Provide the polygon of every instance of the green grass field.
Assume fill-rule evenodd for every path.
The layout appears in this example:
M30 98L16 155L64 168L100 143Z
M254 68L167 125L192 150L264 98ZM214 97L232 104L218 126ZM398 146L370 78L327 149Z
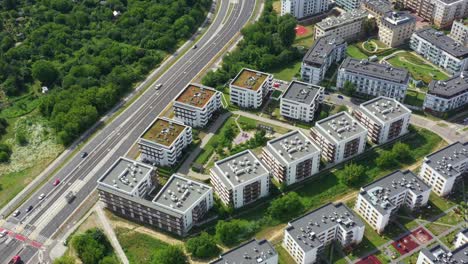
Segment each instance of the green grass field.
M424 102L425 96L425 94L412 90L407 90L406 96L403 103L419 107L422 107Z
M308 49L313 45L314 41L314 25L309 25L304 27L309 31L304 35L300 36L296 36L296 38L293 45L296 46L302 46Z
M359 49L359 48L354 45L349 45L347 48L347 55L350 57L358 59L366 59L369 57L364 53Z
M300 74L302 60L300 59L296 61L288 64L283 67L269 70L269 72L275 76L275 78L287 81L291 81L296 75Z
M154 238L148 235L143 234L124 228L116 228L116 234L119 241L130 263L131 264L143 264L150 263L153 255L156 250L165 248L168 244L160 240Z
M443 80L449 78L445 73L433 66L428 63L424 60L409 52L404 52L396 54L396 55L387 61L396 67L402 67L407 69L415 80L423 80L427 84L434 79L437 80Z

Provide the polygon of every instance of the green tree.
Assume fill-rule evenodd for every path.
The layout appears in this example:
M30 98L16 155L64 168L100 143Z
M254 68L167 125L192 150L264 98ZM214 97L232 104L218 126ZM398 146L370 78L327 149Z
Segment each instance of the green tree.
M409 163L412 159L411 154L411 150L407 144L400 142L398 142L394 144L392 148L392 151L395 156L395 158L401 162Z
M185 246L186 246L188 252L189 252L194 256L198 258L205 259L214 257L218 255L220 251L220 249L217 245L215 240L212 236L205 232L202 232L199 236L192 238L187 241Z
M99 264L110 250L110 245L108 241L103 232L99 229L90 229L84 233L73 236L71 243L72 247L76 250L77 254L81 261L85 264Z
M397 159L395 153L391 151L383 151L376 160L376 163L378 167L383 168L391 168L397 165Z
M114 257L111 256L107 256L103 258L99 263L100 264L119 264L120 262Z
M49 86L55 82L58 78L59 74L59 72L52 62L47 61L43 60L39 60L32 65L32 76L36 79L38 80L45 85Z
M16 135L16 141L20 146L24 146L28 144L28 141L25 134L22 132L17 132Z
M293 43L295 39L296 35L295 29L297 22L295 18L292 15L288 14L284 16L281 16L279 19L278 29L278 33L282 42L285 47L290 47Z
M345 167L339 171L338 172L338 176L341 182L348 186L355 186L360 183L361 176L365 174L365 170L364 166L353 163L348 163L350 164L345 165Z
M353 96L356 91L356 87L355 84L350 81L345 81L344 85L343 86L343 93L348 96Z
M283 221L289 220L301 214L304 210L304 206L300 199L299 195L294 192L289 192L288 194L284 195L279 198L273 200L267 210L268 214L273 218Z
M217 222L216 229L216 238L222 243L228 246L238 243L239 241L247 238L255 232L256 226L252 224L245 220L234 219L230 221L224 221L222 220Z
M165 248L156 250L156 251L153 256L151 263L156 264L184 264L188 263L188 261L187 257L184 253L180 247L170 245Z
M76 263L73 257L71 256L65 255L59 258L54 260L53 264L74 264Z

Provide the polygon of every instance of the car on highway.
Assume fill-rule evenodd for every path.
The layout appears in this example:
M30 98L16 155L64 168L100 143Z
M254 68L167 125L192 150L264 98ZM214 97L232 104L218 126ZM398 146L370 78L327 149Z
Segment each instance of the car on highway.
M0 238L1 238L5 237L8 233L8 231L6 230L2 230L4 231L0 232Z
M56 179L53 184L53 186L56 186L60 184L60 179Z
M18 214L19 216L21 212L18 210L16 210L13 214L14 217L18 216Z
M345 98L341 95L337 95L337 98L342 99L343 99Z
M197 45L195 45L194 44L193 49L196 49L197 47Z
M15 255L8 263L9 264L17 264L22 263L21 257L19 255Z
M87 152L82 152L81 154L81 158L85 158L88 154Z
M33 208L33 207L31 204L26 210L26 212L30 212Z
M162 86L162 84L160 83L158 84L156 84L154 88L156 89L154 90L159 90Z
M45 195L44 193L41 193L39 197L37 198L40 200L44 199Z

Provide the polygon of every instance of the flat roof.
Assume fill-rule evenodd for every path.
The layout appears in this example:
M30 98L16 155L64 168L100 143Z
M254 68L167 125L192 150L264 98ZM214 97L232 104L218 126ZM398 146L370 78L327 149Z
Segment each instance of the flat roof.
M236 186L243 183L264 175L268 173L268 171L265 167L255 155L249 150L246 150L239 153L233 155L222 160L216 162L214 168L217 173L222 181L226 183L227 186Z
M320 22L316 24L316 26L325 30L340 26L357 21L358 20L362 20L366 18L368 16L367 11L359 9L354 9L350 11L340 15L341 16L333 17L328 17L324 19Z
M318 38L311 47L303 58L303 62L311 65L315 65L319 67L325 63L325 59L333 52L336 47L342 45L346 43L343 38L338 36L332 35L325 35L325 36Z
M306 252L313 248L317 248L323 244L317 237L319 234L331 228L336 228L339 226L348 231L356 227L363 227L364 223L345 205L342 203L335 204L329 203L312 211L288 223L286 229L298 245Z
M153 167L143 163L132 160L122 157L121 157L116 161L111 166L98 181L99 184L103 184L118 191L123 193L130 194L146 179L151 176L151 172L153 171Z
M143 134L141 138L146 140L152 142L166 146L171 146L174 142L184 130L186 126L179 122L165 118L158 117L153 123Z
M369 184L361 187L360 195L374 206L374 208L382 213L386 213L390 211L394 205L394 204L387 200L403 192L410 190L417 195L431 189L431 187L429 186L420 179L412 172L408 170L404 171L397 170L381 178L380 178Z
M313 144L311 140L305 134L298 130L292 131L277 138L267 142L267 147L272 150L271 154L275 156L275 158L283 164L287 165L296 160L301 159L304 157L316 154L320 152L319 148Z
M391 2L384 0L364 0L362 3L366 6L367 6L371 8L375 10L371 10L379 13L382 15L388 12L389 12L393 11L393 7L391 3Z
M243 68L233 80L230 85L234 85L238 87L256 91L259 89L270 75L266 73L261 72L245 68Z
M468 48L457 42L451 38L447 36L442 32L436 30L430 27L428 28L424 28L414 32L413 34L415 34L421 38L427 41L438 48L459 59L463 59L468 57Z
M201 108L205 106L216 93L216 90L213 89L209 87L204 86L197 84L188 84L184 89L179 95L176 99L176 101L185 104Z
M372 119L379 122L385 122L395 119L412 112L402 104L393 98L383 97L385 96L381 96L368 101L361 104L360 107L367 110L366 114Z
M283 99L285 99L304 104L309 105L313 104L320 94L320 91L324 89L324 88L320 86L297 81L291 81L286 91L282 96Z
M410 23L416 23L416 19L407 11L392 11L385 13L385 14L382 18L382 22L388 27L396 27Z
M463 72L446 80L441 81L433 80L429 85L429 94L433 94L441 97L448 98L455 97L461 94L468 92L468 72Z
M209 192L210 192L211 188L210 186L189 179L184 177L177 174L173 174L167 182L159 192L153 200L153 203L166 207L167 209L177 211L182 213L190 208Z
M431 260L435 264L462 264L468 262L468 243L465 244L458 248L452 251L449 250L443 246L438 244L429 249L425 247L421 249L421 253Z
M266 240L259 240L253 239L220 255L219 259L216 260L210 263L213 264L252 264L263 263L269 259L274 257L278 255L273 246Z
M453 166L461 162L468 160L468 142L462 143L457 141L425 157L424 162L431 167L437 171L442 177L448 178L453 176L457 176L460 172L456 170Z
M367 130L367 129L357 122L358 121L345 111L343 111L316 122L315 126L321 128L321 134L329 139L333 142L339 142L353 137Z
M394 67L387 64L383 64L375 62L370 62L367 60L360 60L348 57L341 63L340 70L344 69L348 72L363 75L374 78L390 81L403 84L407 83L409 80L409 73L406 69Z

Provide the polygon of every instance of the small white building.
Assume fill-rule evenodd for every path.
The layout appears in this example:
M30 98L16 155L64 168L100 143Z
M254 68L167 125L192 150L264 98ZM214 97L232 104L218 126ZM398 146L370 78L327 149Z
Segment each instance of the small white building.
M235 105L245 108L252 108L257 109L263 104L263 100L270 90L272 86L273 76L269 74L253 70L244 68L239 73L230 83L230 102Z
M143 161L152 163L158 166L171 166L176 164L180 159L182 157L183 151L192 141L192 128L178 121L172 120L165 118L158 117L145 131L138 140L139 149L141 153L141 158Z
M271 182L269 171L249 149L219 161L215 162L214 166L211 170L211 182L214 187L216 193L220 199L225 205L232 206L235 208L240 208L261 198L268 196Z
M233 264L237 263L248 264L278 264L278 254L273 246L266 240L259 240L253 239L232 249L222 254L217 260L210 262L210 264Z
M368 18L368 14L365 10L355 9L340 15L336 17L330 16L324 19L320 22L316 24L315 29L315 33L314 38L317 39L324 36L329 35L334 35L342 38L346 41L357 39L361 37L363 32L363 22Z
M353 112L354 117L363 125L368 129L368 136L369 140L376 144L382 144L399 137L407 133L411 116L411 111L395 99L386 97L378 97L376 98L361 104L360 107Z
M459 232L456 237L455 244L454 242L455 248L463 247L462 246L468 243L468 228L465 228L465 229Z
M323 101L324 93L324 88L320 86L297 81L290 82L288 87L281 97L280 102L280 112L283 117L299 120L306 122L312 122L315 116L315 114L319 106Z
M348 208L344 204L340 203L336 204L329 203L308 213L288 223L288 225L285 229L284 237L282 245L294 260L297 264L305 264L316 263L319 254L323 251L325 247L334 241L338 242L341 246L346 247L358 244L362 241L364 233L365 227L364 223Z
M298 19L320 14L325 12L329 10L332 4L331 0L281 0L281 15L290 14Z
M312 143L312 141L305 135L301 131L297 130L298 131L293 131L275 139L268 141L268 142L263 151L262 159L271 172L272 176L280 183L288 185L301 181L310 177L319 171L320 159L320 149Z
M396 171L369 184L362 187L357 199L355 206L355 210L376 232L382 233L389 222L391 216L395 214L401 206L405 206L412 210L426 205L429 199L431 188L421 180L414 174L408 170L406 171Z
M359 123L350 115L346 112L341 112L316 122L315 126L311 130L311 137L315 144L321 148L322 158L331 163L337 163L352 157L363 152L365 148L367 135L367 129Z
M443 246L439 245L438 244L430 248L422 248L419 254L416 264L463 264L467 263L468 259L467 254L468 256L468 243L461 247L451 251Z
M457 180L460 180L464 174L468 172L468 142L463 143L459 142L456 142L431 154L424 158L424 161L420 170L419 177L427 184L431 186L433 192L440 196L445 196L449 194L455 186Z
M465 20L458 20L453 22L450 34L449 35L451 38L460 43L466 47L468 46L468 19L463 19Z
M427 111L432 111L438 113L443 113L452 110L464 107L468 104L468 72L462 71L461 73L454 76L446 80L442 81L437 81L433 80L429 85L429 89L427 93L424 101L423 108Z
M196 84L188 84L176 97L173 104L174 114L175 112L175 119L180 121L189 126L194 127L205 127L215 112L220 109L222 105L221 100L221 92L217 91L212 88Z

